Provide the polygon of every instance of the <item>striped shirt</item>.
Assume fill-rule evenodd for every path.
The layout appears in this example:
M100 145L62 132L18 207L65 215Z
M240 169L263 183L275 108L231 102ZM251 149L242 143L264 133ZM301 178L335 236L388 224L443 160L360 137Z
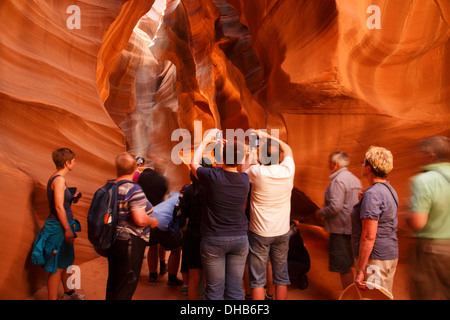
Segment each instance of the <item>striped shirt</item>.
M125 183L119 186L118 191L118 217L117 238L123 240L127 240L129 234L137 236L148 242L149 241L150 229L148 226L142 227L136 225L133 220L131 212L135 210L144 209L147 215L150 217L153 211L153 206L147 199L141 187L137 183L133 183Z

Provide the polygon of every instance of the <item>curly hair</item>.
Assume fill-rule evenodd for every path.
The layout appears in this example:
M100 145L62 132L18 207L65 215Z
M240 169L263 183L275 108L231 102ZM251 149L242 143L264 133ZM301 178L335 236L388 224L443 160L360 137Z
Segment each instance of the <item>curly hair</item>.
M388 174L392 171L393 167L393 156L391 152L385 148L381 147L371 146L366 153L365 158L365 163L370 166L375 176L382 178L387 178Z

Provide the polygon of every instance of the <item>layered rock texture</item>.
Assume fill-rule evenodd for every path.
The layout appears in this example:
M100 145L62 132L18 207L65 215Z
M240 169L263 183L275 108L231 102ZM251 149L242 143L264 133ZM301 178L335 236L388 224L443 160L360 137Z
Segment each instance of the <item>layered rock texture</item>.
M165 159L167 175L172 189L176 190L189 181L188 166L173 162L172 151L182 139L171 135L177 129L186 129L193 142L207 129L217 127L223 129L279 129L279 135L294 149L296 166L293 218L301 219L322 203L323 193L328 183L328 155L337 149L348 152L352 160L350 169L359 176L359 163L370 144L389 148L394 154L394 170L389 179L400 195L402 208L406 210L409 194L408 180L418 166L413 156L417 139L433 135L450 135L450 5L448 0L360 0L146 0L33 0L5 0L0 2L0 135L0 210L1 226L0 299L24 299L44 285L47 278L39 267L32 265L29 257L33 240L48 215L46 183L54 168L51 158L52 150L66 145L77 153L77 165L67 178L68 186L77 186L84 196L72 209L84 228L76 241L76 265L97 257L87 239L86 215L93 193L109 178L114 177L114 157L122 151L129 150L146 158L149 165L159 159Z

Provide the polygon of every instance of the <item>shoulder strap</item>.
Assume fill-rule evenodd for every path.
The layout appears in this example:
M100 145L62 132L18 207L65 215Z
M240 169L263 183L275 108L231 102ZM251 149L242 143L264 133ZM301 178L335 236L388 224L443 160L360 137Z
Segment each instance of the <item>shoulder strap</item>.
M127 182L129 183L136 184L136 182L129 180L120 180L116 182L115 179L114 179L107 180L107 183L112 184L117 184L119 185Z
M56 178L62 176L59 174L57 174L53 176L48 180L48 185L51 185Z
M111 216L109 218L114 227L118 224L119 220L118 207L117 205L119 200L119 194L118 190L120 185L124 184L129 182L134 184L134 182L127 180L122 180L115 182L115 179L110 179L112 180L108 180L106 186L110 185L108 186L110 187L106 189L108 196L108 212Z
M398 209L399 206L399 202L398 204L397 200L394 195L390 187L384 183L380 183L383 185L389 190L397 206Z

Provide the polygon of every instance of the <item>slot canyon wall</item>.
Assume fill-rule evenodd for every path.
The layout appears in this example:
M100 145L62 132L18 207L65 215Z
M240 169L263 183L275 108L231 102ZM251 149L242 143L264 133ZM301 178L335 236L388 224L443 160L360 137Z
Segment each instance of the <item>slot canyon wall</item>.
M417 140L432 135L450 135L450 3L446 0L360 0L166 0L2 0L0 4L0 178L0 244L0 299L26 299L47 282L41 267L31 265L30 252L33 241L48 214L46 182L54 170L50 152L58 147L67 146L77 153L77 165L67 178L68 186L76 186L84 195L72 210L83 226L75 245L77 265L97 257L87 239L86 217L93 192L115 175L114 158L121 151L129 150L146 158L150 164L160 158L166 160L171 189L176 190L189 181L188 166L171 161L171 152L180 141L170 138L175 129L187 129L194 142L203 132L194 128L194 121L201 121L201 128L243 129L256 128L278 129L281 137L293 147L296 167L293 218L307 217L315 205L320 206L328 181L327 156L335 150L347 150L352 160L350 170L360 177L359 162L370 145L384 146L394 153L394 168L389 179L400 195L402 211L407 210L409 193L408 180L418 167L413 155Z

